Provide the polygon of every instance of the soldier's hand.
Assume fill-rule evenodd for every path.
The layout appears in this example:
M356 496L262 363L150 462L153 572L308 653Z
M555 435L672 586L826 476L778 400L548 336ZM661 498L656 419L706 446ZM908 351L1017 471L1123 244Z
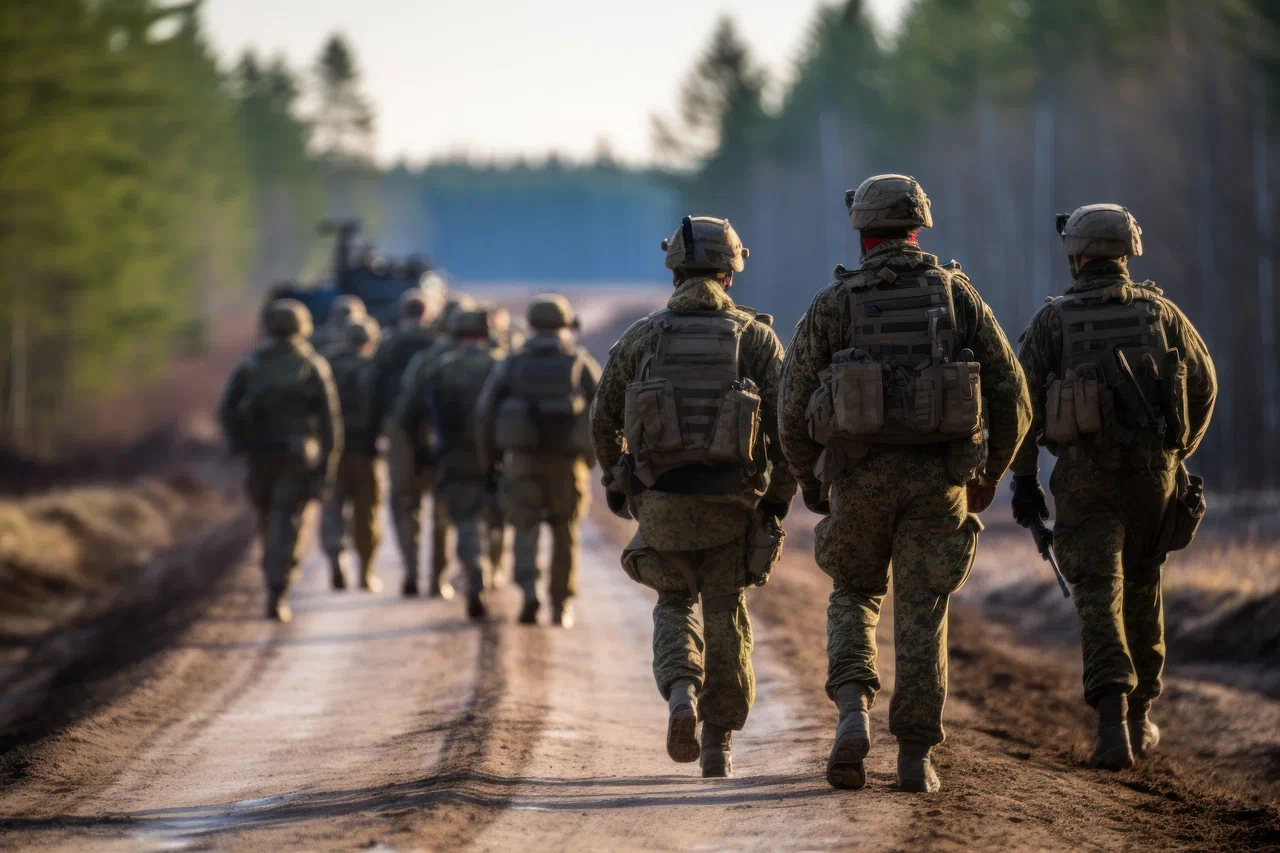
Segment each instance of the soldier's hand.
M1029 528L1037 518L1044 520L1049 518L1045 492L1039 482L1037 475L1014 476L1011 483L1013 516L1016 522L1024 528Z
M627 496L621 492L611 489L607 489L605 494L608 507L612 513L621 518L629 520L633 517L630 512L627 503Z
M997 484L980 476L975 480L969 482L966 487L968 510L973 513L981 513L989 507L994 499Z
M822 493L822 487L820 483L813 483L815 484L802 486L802 497L805 505L810 511L822 515L829 515L831 510L829 498L825 500L821 497Z

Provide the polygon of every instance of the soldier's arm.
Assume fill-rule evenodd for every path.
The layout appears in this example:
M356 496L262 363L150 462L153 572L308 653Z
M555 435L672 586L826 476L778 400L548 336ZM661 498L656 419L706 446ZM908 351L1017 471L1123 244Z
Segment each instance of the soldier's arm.
M1215 367L1203 339L1185 314L1170 301L1164 301L1167 340L1170 345L1177 348L1187 366L1187 395L1190 420L1190 438L1183 458L1189 457L1196 451L1208 428L1216 402L1218 387Z
M591 405L590 428L593 451L607 477L623 452L617 438L623 427L626 386L635 375L645 348L645 342L651 335L649 324L643 320L633 325L615 344L605 365Z
M218 418L228 445L233 454L241 452L244 438L237 414L238 409L243 399L246 389L246 378L247 368L243 361L232 370L217 407Z
M1049 376L1057 371L1059 354L1061 350L1061 331L1057 313L1047 306L1035 315L1020 339L1019 361L1027 381L1032 410L1032 419L1029 430L1017 452L1012 467L1015 476L1038 474L1039 443L1038 438L1043 432L1046 407L1045 388Z
M817 485L814 469L824 447L811 438L806 414L810 398L819 385L818 373L827 367L833 354L840 349L841 332L848 321L847 303L841 285L833 283L818 293L797 326L786 353L780 376L778 405L780 446L792 473L802 487Z
M752 325L753 339L757 342L752 351L751 374L759 386L761 399L761 423L767 439L768 452L774 459L775 465L769 489L763 499L767 503L789 503L797 491L797 482L781 453L778 404L782 369L785 353L778 337L772 328L759 322Z
M499 453L494 441L495 433L495 424L498 408L510 392L510 377L509 361L504 360L497 363L489 374L476 405L476 437L477 449L485 467L490 468L498 461Z
M312 360L313 368L312 380L315 385L315 407L320 430L320 437L326 480L331 483L336 476L339 462L343 451L344 433L340 402L329 363L317 355Z
M989 436L987 464L983 476L990 482L998 482L1013 461L1015 455L1028 432L1032 419L1031 400L1023 370L994 314L967 281L957 281L953 294L957 312L961 313L965 329L963 345L972 350L981 367L982 393L987 402Z
M422 352L411 360L400 382L400 389L388 420L389 424L397 426L404 430L406 435L413 436L418 435L421 424L428 414L426 386L428 370Z
M583 365L580 380L582 391L587 399L593 399L600 382L602 370L600 364L584 349L579 347L579 357Z

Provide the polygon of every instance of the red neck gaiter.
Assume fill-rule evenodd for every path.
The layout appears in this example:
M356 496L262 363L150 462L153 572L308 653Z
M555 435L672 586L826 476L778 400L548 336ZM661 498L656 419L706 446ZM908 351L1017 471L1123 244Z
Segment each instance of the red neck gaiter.
M861 239L862 252L866 253L876 246L886 241L901 238L887 237L869 237L863 236ZM918 229L914 229L907 235L906 240L913 243L917 243Z

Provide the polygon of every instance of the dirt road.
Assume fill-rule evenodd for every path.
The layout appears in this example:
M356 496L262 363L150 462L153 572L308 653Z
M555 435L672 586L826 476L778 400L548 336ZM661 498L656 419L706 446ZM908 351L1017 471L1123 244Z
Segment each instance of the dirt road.
M1215 724L1214 743L1278 736L1275 705L1199 682L1174 682L1168 712L1182 714L1165 757L1134 773L1107 776L1084 768L1088 722L1075 697L1077 674L1063 648L1029 649L964 609L955 613L950 739L938 758L946 789L934 797L910 796L893 790L893 740L882 736L870 759L870 786L862 792L832 792L821 776L835 715L823 692L826 581L804 553L806 518L796 519L793 554L767 589L752 593L760 699L735 753L736 779L703 782L691 767L670 764L663 750L664 710L649 673L650 593L628 582L616 565L618 526L606 516L587 526L579 629L569 632L513 624L516 594L508 590L497 620L480 629L466 623L460 603L405 601L393 595L331 594L319 556L309 560L290 626L273 626L257 618L260 590L252 554L228 577L201 616L121 696L33 749L0 795L0 848L40 850L227 850L788 849L1211 849L1248 849L1280 844L1274 808L1235 800L1192 729ZM382 574L394 582L400 570L393 547L382 556ZM882 630L888 684L892 684L891 630ZM1231 702L1248 699L1248 714L1231 712ZM872 715L883 733L887 702ZM1210 702L1227 708L1206 716Z

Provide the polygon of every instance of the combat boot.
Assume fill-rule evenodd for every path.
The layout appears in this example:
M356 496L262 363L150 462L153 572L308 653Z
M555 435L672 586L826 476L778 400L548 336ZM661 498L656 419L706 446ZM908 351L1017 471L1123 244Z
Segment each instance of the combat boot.
M432 571L429 578L427 594L429 598L438 598L447 601L451 601L455 596L455 588L447 581L442 579L438 573Z
M281 590L271 590L268 595L266 610L266 618L283 623L289 623L292 618L292 612L285 599L285 592Z
M1136 758L1146 758L1160 742L1160 729L1151 721L1149 716L1152 702L1148 700L1130 704L1128 711L1128 724L1131 747Z
M486 620L488 613L487 607L483 597L478 594L470 594L467 600L467 614L469 619L474 622L482 622Z
M520 624L536 625L540 607L535 584L528 582L520 584L525 598L519 618Z
M1117 690L1103 695L1098 702L1097 709L1099 717L1098 726L1098 737L1094 754L1091 761L1093 767L1108 770L1120 770L1130 768L1135 764L1130 742L1129 725L1127 718L1127 697L1124 692Z
M360 588L365 591L376 594L381 592L383 588L383 584L371 567L366 566L361 570Z
M701 752L698 735L697 698L697 684L691 679L677 679L672 686L669 701L669 720L667 736L667 751L672 760L678 763L690 763L698 760Z
M554 624L566 630L572 629L575 624L575 618L573 606L569 601L556 604L553 603L553 609L552 620Z
M827 768L827 780L832 787L844 789L861 789L866 783L864 760L869 752L871 742L869 712L872 696L872 690L863 682L852 682L839 685L834 696L841 716Z
M705 722L702 728L700 749L702 753L700 757L702 776L706 778L727 778L732 776L732 766L731 751L733 731L709 722Z
M403 597L410 598L419 596L419 587L417 578L416 577L407 577L402 584L401 593Z
M343 565L342 554L330 556L331 568L331 588L336 591L346 590L347 586L346 577Z
M931 746L900 741L897 772L899 788L904 791L920 793L932 793L941 789L940 780L933 766L931 758Z

